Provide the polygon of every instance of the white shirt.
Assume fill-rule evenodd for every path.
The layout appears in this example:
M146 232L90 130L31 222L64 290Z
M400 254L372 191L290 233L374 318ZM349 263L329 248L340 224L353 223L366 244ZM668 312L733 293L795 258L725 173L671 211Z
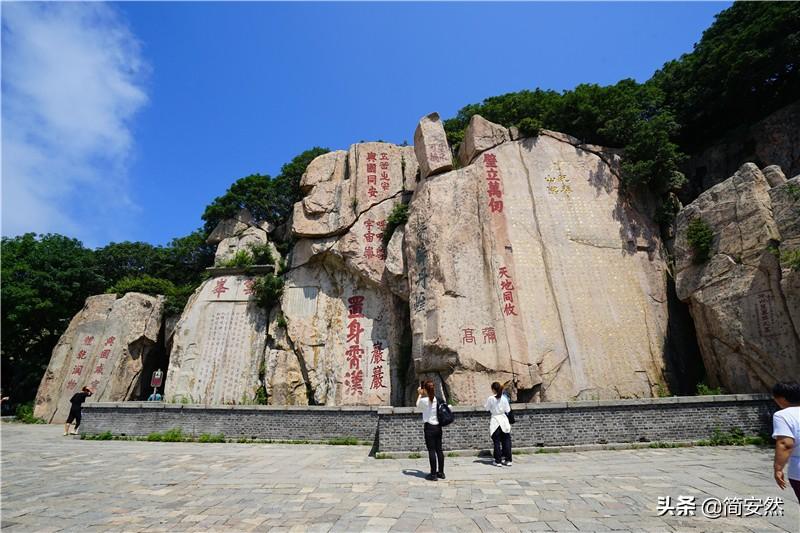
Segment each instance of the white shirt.
M435 396L431 403L426 395L418 397L416 406L423 409L422 415L423 423L427 423L433 425L439 425L437 414L437 401Z
M800 480L800 407L796 406L787 408L777 411L773 416L773 438L780 436L790 437L794 439L794 448L788 462L787 478L795 480Z
M494 395L489 397L488 397L485 403L485 409L490 412L491 416L490 421L490 436L494 433L498 427L505 433L511 433L511 427L506 414L511 410L508 400L505 395L501 395L501 399L497 399Z

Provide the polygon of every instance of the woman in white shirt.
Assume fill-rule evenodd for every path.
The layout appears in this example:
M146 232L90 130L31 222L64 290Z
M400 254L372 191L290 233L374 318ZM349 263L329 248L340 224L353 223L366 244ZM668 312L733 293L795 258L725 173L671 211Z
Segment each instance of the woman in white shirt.
M796 382L782 382L775 385L772 390L774 401L782 408L773 415L773 438L776 442L774 461L774 477L779 487L783 490L787 486L786 477L800 502L800 384ZM784 469L788 462L788 468L784 479Z
M442 448L442 430L437 417L437 401L435 397L435 387L432 380L426 380L418 390L418 398L415 406L423 410L422 415L424 426L424 434L425 442L428 453L430 466L430 474L425 478L430 481L437 481L437 479L445 479L444 468L444 456Z
M494 382L491 386L494 395L488 397L485 403L485 409L489 411L491 415L490 422L490 434L493 441L494 451L494 465L499 466L503 465L512 466L511 441L511 427L507 415L511 409L507 398L503 393L503 388L498 382Z

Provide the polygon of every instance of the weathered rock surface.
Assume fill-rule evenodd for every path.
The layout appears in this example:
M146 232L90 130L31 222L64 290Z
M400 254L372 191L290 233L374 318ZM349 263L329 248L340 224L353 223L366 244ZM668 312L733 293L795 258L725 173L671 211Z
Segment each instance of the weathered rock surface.
M796 176L800 171L800 100L776 111L754 124L740 127L730 132L722 138L715 140L701 152L692 156L683 166L687 176L692 178L689 185L697 184L691 193L691 198L725 180L737 171L743 163L750 161L762 165L775 165L781 168L786 176Z
M764 168L762 172L770 186L771 187L776 187L786 182L786 178L782 171L780 167L776 165L772 165Z
M464 404L477 402L487 395L491 381L509 382L519 399L562 400L572 398L650 397L664 380L664 342L667 319L666 294L666 265L656 227L619 195L614 153L593 153L594 147L580 147L574 138L545 131L539 138L508 141L504 129L475 116L465 140L467 159L479 154L472 165L420 182L412 200L405 235L405 256L409 271L414 370L420 378L429 376L442 381L451 395Z
M414 146L416 158L420 166L421 179L431 175L452 169L452 157L443 125L437 112L432 113L420 119L414 135Z
M386 405L403 402L403 389L392 385L404 381L399 370L408 368L399 364L403 330L408 326L407 305L398 295L408 294L403 259L396 257L401 251L402 234L388 242L384 237L389 214L417 184L418 167L412 147L401 147L386 143L363 143L354 145L347 151L324 156L313 161L301 181L308 195L295 206L292 231L302 238L295 245L280 308L285 325L270 327L269 350L266 378L270 403L279 403L283 397L295 404L345 405L352 404ZM286 385L281 376L288 376Z
M310 392L308 403L320 405L346 405L353 404L386 405L402 403L401 390L393 390L393 385L402 381L399 371L400 347L403 327L407 322L407 312L403 303L386 289L376 285L349 268L334 256L324 255L288 274L281 307L286 321L286 342L297 356L304 380ZM286 372L278 366L277 372ZM295 361L285 358L294 365Z
M246 209L242 209L235 218L222 220L213 231L207 240L209 244L217 244L215 255L215 265L223 265L228 261L232 259L240 252L244 251L251 255L256 247L268 245L273 259L272 266L277 271L281 257L275 245L269 241L269 232L275 229L268 221L256 222Z
M224 239L238 235L254 224L252 216L247 209L243 209L238 212L236 216L230 219L226 219L218 224L208 237L206 242L209 244L218 244Z
M215 276L202 284L190 299L175 330L165 386L165 400L171 402L188 401L194 403L219 404L253 404L260 384L259 375L264 356L267 326L266 311L259 307L254 299L253 289L254 277L242 275Z
M87 401L122 401L132 399L140 394L140 379L145 360L157 342L161 324L164 297L155 297L137 293L129 293L120 298L113 294L103 294L87 298L84 308L74 317L56 346L36 396L35 415L48 421L59 423L65 420L70 408L69 399L85 385L96 393Z
M730 178L706 191L679 212L676 221L676 286L679 297L690 304L710 386L720 385L728 391L740 393L768 391L775 382L797 374L800 364L800 306L797 273L781 267L779 258L782 252L798 249L798 220L800 216L800 194L792 195L800 177L773 188L756 165L747 162ZM706 223L714 232L710 259L702 264L695 264L693 251L686 237L690 221L698 218Z
M471 163L477 155L483 152L510 140L510 132L504 127L493 123L485 119L479 115L473 115L465 132L463 141L460 146L458 155L461 166L465 166Z

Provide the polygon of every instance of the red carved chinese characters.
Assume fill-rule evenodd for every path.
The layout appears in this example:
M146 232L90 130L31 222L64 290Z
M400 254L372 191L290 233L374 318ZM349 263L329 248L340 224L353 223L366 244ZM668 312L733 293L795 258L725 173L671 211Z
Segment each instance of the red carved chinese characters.
M373 389L385 388L386 386L383 382L383 366L376 366L373 368L372 381L371 379L370 389L375 390Z
M361 327L360 323L357 319L353 319L348 325L348 335L346 341L348 343L352 342L356 344L360 344L360 339L361 335L365 330Z
M381 187L383 191L388 191L390 187L390 181L388 172L389 166L389 158L387 153L382 152L380 155L381 168L380 179L381 183Z
M471 343L476 345L476 339L474 335L474 328L464 328L463 331L462 343L467 344Z
M349 313L348 318L363 318L363 307L364 297L359 295L349 297L348 302L348 309Z
M116 337L112 336L108 338L105 343L104 346L113 346L114 343L116 339Z
M373 342L373 348L371 356L371 361L370 359L371 364L378 365L384 362L383 351L383 347L381 342Z
M94 340L94 336L88 336L84 338L83 343L85 345L90 345L92 344Z
M377 154L374 152L367 152L367 162L366 167L368 188L367 193L370 198L377 198L378 193L377 184L377 167L376 163L377 159Z
M99 359L108 359L110 355L111 351L112 350L107 349L103 349L105 350L102 350L99 357L101 358Z
M460 328L463 334L461 340L462 344L472 344L477 345L478 343L475 334L479 328L471 327ZM492 344L496 343L496 337L495 328L491 326L480 329L483 336L483 344Z
M74 379L70 379L67 383L67 388L70 389L74 389L77 385L77 381Z
M87 354L86 350L80 350L77 355L77 359L85 359L87 355Z
M83 367L83 365L75 365L71 373L73 375L81 375Z
M499 268L499 274L501 290L503 291L503 311L506 316L518 316L514 303L514 294L515 288L512 279L508 272L507 267L504 266Z
M364 253L364 257L368 259L375 258L382 260L386 260L386 251L383 245L383 231L386 227L386 220L381 220L365 219L364 224L365 232L363 236L365 244ZM373 232L373 228L382 230Z
M484 153L483 159L486 175L488 200L488 204L492 213L502 213L504 205L503 202L503 192L501 186L497 164L497 160L496 155L489 153Z
M347 393L352 396L359 395L359 396L363 394L363 371L359 369L357 370L351 370L345 374L345 385L347 389Z
M346 393L351 396L359 396L363 394L363 372L361 369L361 362L365 353L360 344L361 335L365 330L361 325L359 319L364 317L363 310L365 297L361 295L355 295L348 298L348 316L349 320L346 342L348 346L345 355L348 365L349 371L345 376Z
M356 369L360 368L361 359L365 352L360 346L356 345L350 345L345 353L350 369Z
M253 295L255 292L255 286L256 280L254 279L247 279L244 283L244 291L243 289L244 294L249 295Z
M216 294L218 298L223 294L229 290L229 288L225 286L227 278L221 278L216 281L216 285L211 291Z

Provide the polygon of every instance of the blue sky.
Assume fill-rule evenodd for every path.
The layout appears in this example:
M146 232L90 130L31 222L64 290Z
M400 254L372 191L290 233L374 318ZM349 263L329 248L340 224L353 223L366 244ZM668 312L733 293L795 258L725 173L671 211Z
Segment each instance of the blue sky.
M238 178L253 173L277 174L282 164L314 145L338 149L362 140L412 141L417 118L434 110L449 118L462 106L495 95L528 88L569 89L582 82L609 84L629 76L643 82L666 61L689 52L716 15L731 3L381 3L197 3L3 4L2 110L3 146L2 234L7 237L28 231L64 233L97 247L111 241L140 240L161 244L199 228L204 207Z

